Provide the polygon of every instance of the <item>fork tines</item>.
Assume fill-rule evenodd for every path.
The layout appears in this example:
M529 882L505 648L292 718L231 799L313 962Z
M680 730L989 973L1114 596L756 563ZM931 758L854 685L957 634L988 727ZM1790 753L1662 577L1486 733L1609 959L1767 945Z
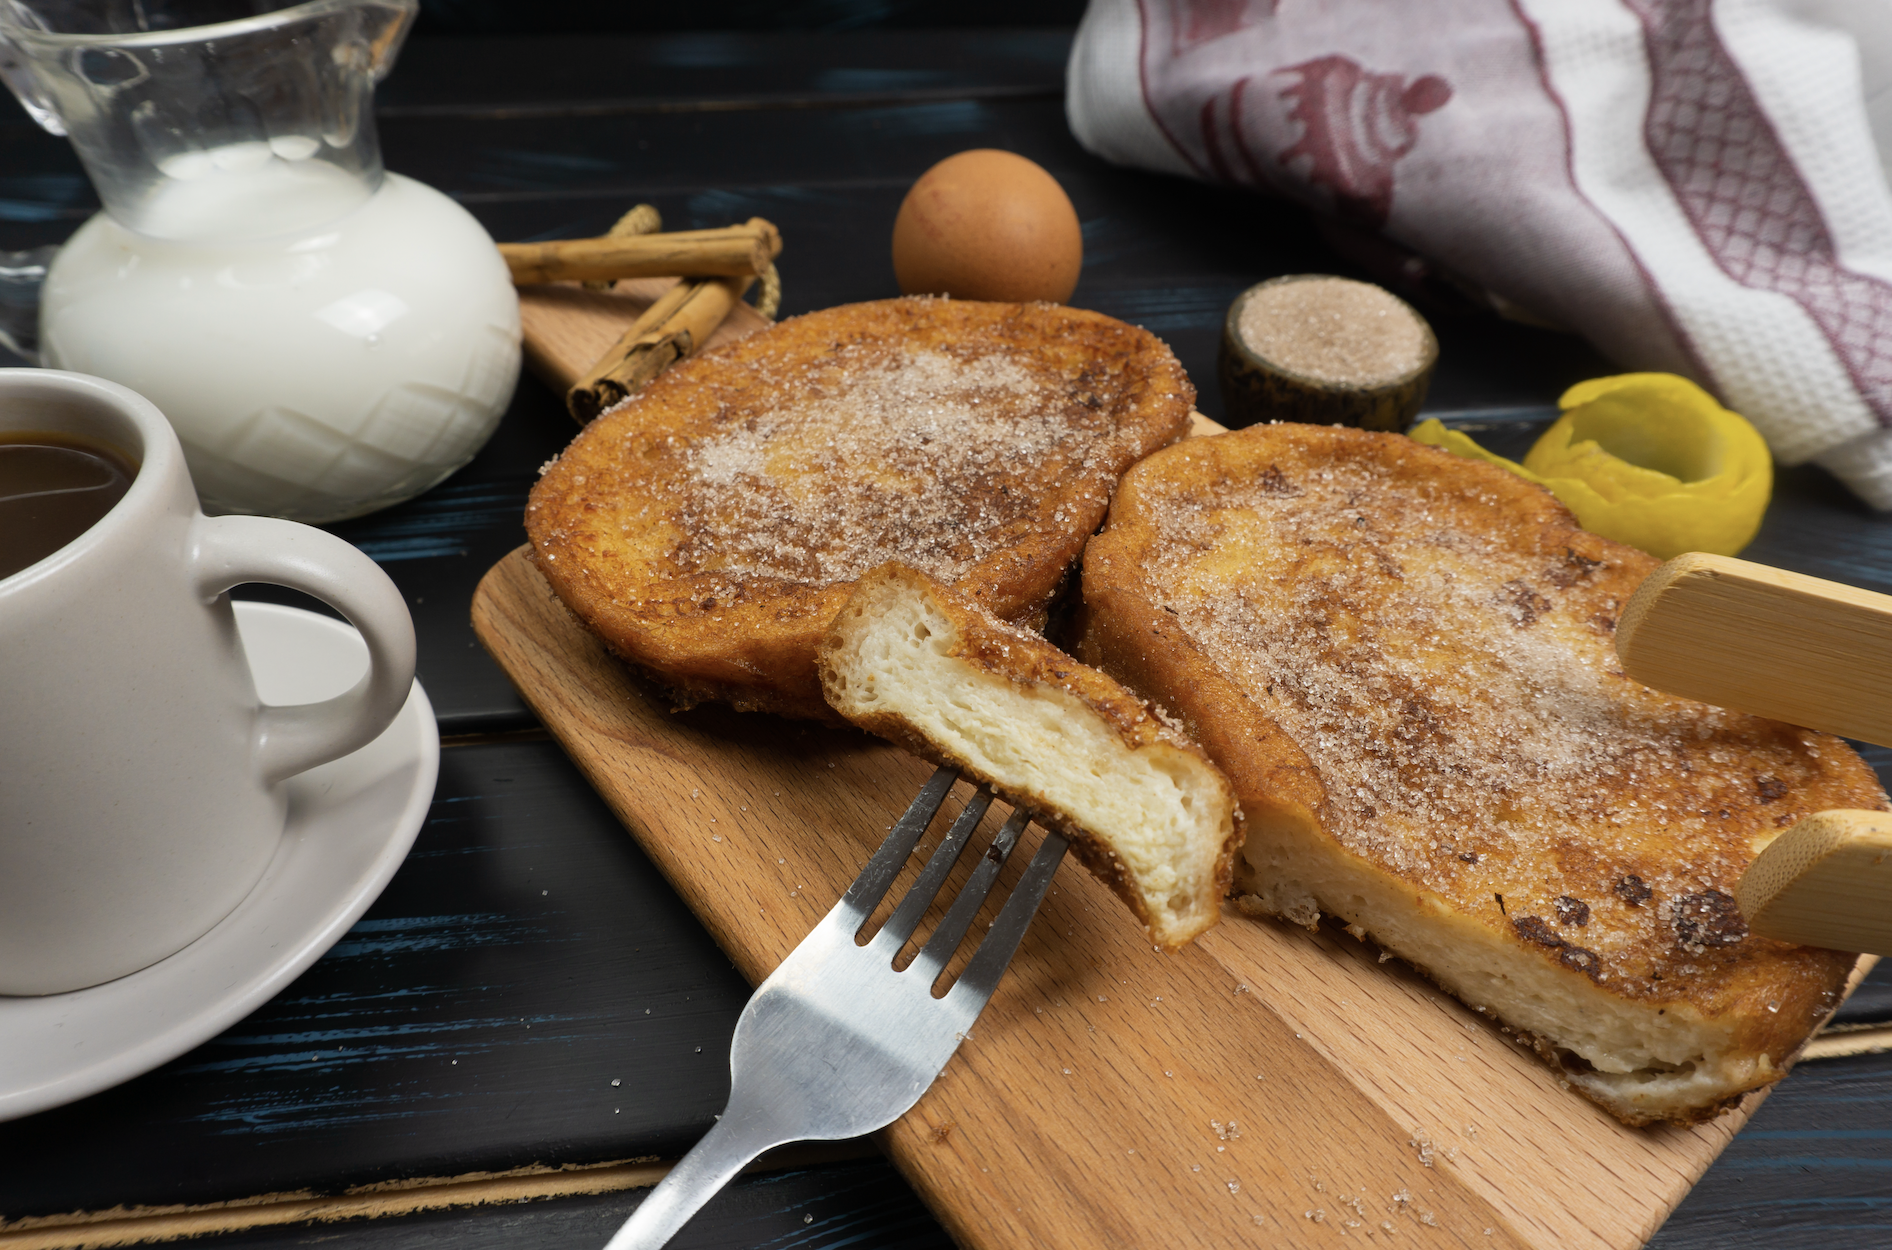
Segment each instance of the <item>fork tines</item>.
M1068 844L1063 836L1050 831L948 996L965 999L974 1011L990 997L1044 897ZM853 919L853 932L857 933L884 897L938 811L958 777L952 769L940 768L923 788L840 902ZM933 982L957 950L1030 819L1029 811L1017 807L995 836L939 924L906 971ZM989 789L981 787L966 805L890 917L867 946L891 962L909 940L964 851L994 798Z

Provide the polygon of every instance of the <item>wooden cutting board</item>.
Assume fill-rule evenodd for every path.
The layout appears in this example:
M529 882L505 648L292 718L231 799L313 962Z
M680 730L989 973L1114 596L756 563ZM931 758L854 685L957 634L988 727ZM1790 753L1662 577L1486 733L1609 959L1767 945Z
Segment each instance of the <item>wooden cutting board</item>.
M1397 962L1378 963L1375 949L1334 931L1315 933L1235 914L1180 954L1156 953L1116 899L1067 861L997 996L932 1091L883 1136L887 1151L960 1244L972 1247L1331 1245L1341 1233L1423 1246L1635 1247L1647 1238L1742 1123L1739 1113L1691 1130L1629 1130L1560 1086L1542 1065ZM490 571L473 600L474 629L549 728L752 984L762 979L832 905L932 769L867 735L710 708L674 715L561 606L520 548ZM962 786L922 847L930 847L963 798ZM1022 865L1030 845L1012 860L1001 893Z
M1739 1128L1754 1105L1696 1129L1629 1130L1564 1088L1540 1063L1404 966L1334 930L1315 933L1235 914L1180 954L1156 953L1118 901L1068 861L996 997L933 1089L881 1138L887 1151L957 1241L968 1247L1332 1246L1342 1236L1428 1247L1628 1248L1642 1245ZM520 548L490 571L473 599L474 629L537 713L752 984L761 981L835 902L932 769L868 735L709 708L674 715L561 606ZM521 290L528 361L562 391L668 283L652 279L600 294L563 286ZM732 340L767 324L744 306L712 342ZM1000 880L987 919L1029 857L1036 830ZM920 849L930 849L969 791L959 788ZM920 854L881 910L884 915L924 858Z
M584 376L646 308L678 279L668 278L621 280L609 291L592 291L575 282L519 287L524 356L527 366L561 398L579 377ZM749 305L741 302L707 343L706 348L733 341L771 324Z

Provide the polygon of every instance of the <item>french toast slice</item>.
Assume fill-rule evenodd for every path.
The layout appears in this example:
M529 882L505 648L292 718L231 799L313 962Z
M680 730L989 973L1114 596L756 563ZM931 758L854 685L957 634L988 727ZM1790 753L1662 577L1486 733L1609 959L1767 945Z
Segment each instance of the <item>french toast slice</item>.
M1873 772L1837 738L1664 695L1624 677L1612 646L1616 617L1656 560L1582 530L1549 493L1511 474L1391 435L1328 427L1269 425L1185 443L1144 460L1120 484L1106 528L1087 546L1078 655L1176 712L1231 779L1248 825L1234 885L1243 908L1313 925L1324 912L1412 963L1466 1003L1520 1033L1571 1085L1628 1123L1697 1123L1782 1075L1805 1038L1837 1004L1854 957L1751 936L1734 903L1735 884L1762 845L1814 810L1888 806Z
M1082 665L1034 633L999 620L970 597L914 570L890 563L861 578L818 650L822 686L831 706L856 724L981 783L1068 837L1079 860L1126 903L1158 944L1174 949L1216 923L1242 833L1233 791L1202 750L1158 711L1094 668Z
M833 719L815 675L814 644L863 572L894 559L958 586L1003 619L1040 620L1105 509L1122 470L1186 430L1195 393L1173 355L1150 333L1096 313L1061 307L912 298L844 306L802 316L673 367L631 400L591 423L544 472L529 499L525 522L537 566L566 605L624 659L648 672L684 706L709 698L795 717Z

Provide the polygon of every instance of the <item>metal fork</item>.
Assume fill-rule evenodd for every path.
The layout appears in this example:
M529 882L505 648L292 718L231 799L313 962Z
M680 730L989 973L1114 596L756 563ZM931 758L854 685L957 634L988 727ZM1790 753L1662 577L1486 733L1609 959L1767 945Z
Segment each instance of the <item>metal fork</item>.
M991 996L1028 927L1066 851L1066 839L1050 832L955 985L938 999L931 988L959 946L1030 817L1016 809L1000 830L925 946L903 972L892 965L966 847L993 798L984 788L973 797L880 932L863 947L855 939L920 840L957 778L953 770L937 771L836 906L758 988L737 1022L731 1051L732 1089L727 1106L712 1128L649 1194L605 1250L657 1250L750 1161L768 1149L794 1141L854 1138L891 1123L918 1102L950 1058Z

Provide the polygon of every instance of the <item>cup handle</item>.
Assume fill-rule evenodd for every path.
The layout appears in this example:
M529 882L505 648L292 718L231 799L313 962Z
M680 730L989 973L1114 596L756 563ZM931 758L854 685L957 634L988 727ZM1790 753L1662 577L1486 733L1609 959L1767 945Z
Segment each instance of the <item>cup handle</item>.
M275 518L236 515L198 519L194 524L192 562L198 591L209 601L239 583L254 581L280 585L313 595L338 610L359 630L369 649L370 671L347 692L321 703L263 707L259 717L256 758L265 781L272 785L307 769L349 753L371 741L396 717L408 698L415 669L416 645L412 622L400 592L379 566L354 546L320 529Z

